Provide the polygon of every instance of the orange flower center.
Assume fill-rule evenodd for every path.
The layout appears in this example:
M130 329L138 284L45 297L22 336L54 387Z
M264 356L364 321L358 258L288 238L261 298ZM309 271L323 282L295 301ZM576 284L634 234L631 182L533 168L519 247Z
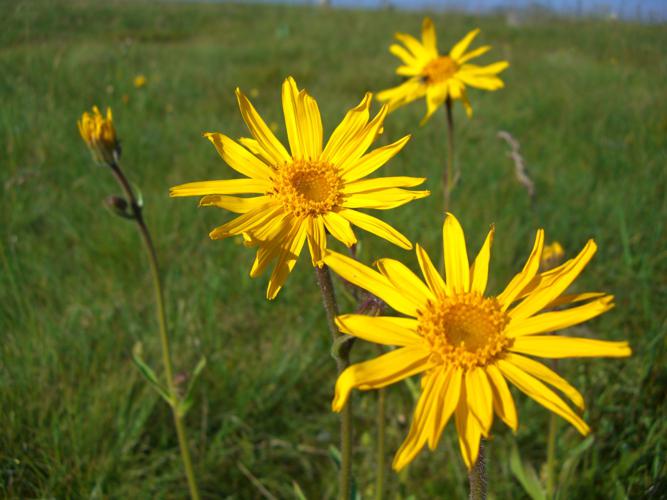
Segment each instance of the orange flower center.
M274 184L274 191L273 195L279 198L287 212L297 217L319 215L330 211L342 201L340 190L342 186L342 180L338 174L338 168L329 163L316 161L295 160L291 163L287 163L279 168Z
M450 364L463 369L471 369L477 366L486 366L501 354L514 342L503 333L509 321L509 316L502 311L496 298L486 298L474 291L449 297L441 297L435 302L429 302L425 310L420 311L418 331L430 344L435 359L445 364Z
M449 79L458 71L459 67L457 63L453 59L448 56L442 56L431 61L423 67L422 74L425 82L431 84L440 83Z

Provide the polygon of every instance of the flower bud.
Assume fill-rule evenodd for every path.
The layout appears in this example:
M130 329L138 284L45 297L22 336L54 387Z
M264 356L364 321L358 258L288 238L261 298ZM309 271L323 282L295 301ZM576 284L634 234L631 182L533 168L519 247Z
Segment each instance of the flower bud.
M115 195L111 195L106 197L104 201L105 205L110 211L116 215L126 218L132 218L133 216L128 209L129 205L127 201L123 198Z
M544 246L541 258L541 262L540 266L543 272L554 268L562 263L564 255L564 249L558 241L556 241L551 244Z
M92 113L84 112L81 118L78 122L78 128L83 139L91 151L95 160L100 163L105 163L113 166L120 155L120 146L117 139L112 117L111 109L107 107L106 118L102 115L97 107L93 105Z

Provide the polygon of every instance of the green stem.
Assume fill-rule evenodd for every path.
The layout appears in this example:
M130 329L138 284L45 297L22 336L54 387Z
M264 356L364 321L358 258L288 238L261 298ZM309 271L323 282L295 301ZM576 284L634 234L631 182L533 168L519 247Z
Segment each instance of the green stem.
M555 490L555 467L556 445L557 428L559 423L557 415L549 411L549 423L547 447L546 480L546 493L547 499L551 500L554 496ZM551 360L550 365L553 370L557 370L557 360Z
M449 212L450 206L450 200L452 188L452 179L454 160L454 126L452 108L453 106L451 97L448 96L445 103L447 123L447 138L448 146L446 167L443 172L442 185L443 183L444 209L445 213Z
M550 412L549 428L548 433L546 474L547 478L547 499L551 499L554 497L555 481L555 447L558 419L554 413Z
M328 266L315 267L317 280L321 292L329 329L331 333L333 342L332 355L336 362L338 375L349 366L349 355L352 345L351 339L346 341L345 336L338 331L335 321L338 311L331 275ZM351 493L351 453L352 431L350 399L340 412L340 445L341 461L339 475L339 500L349 500Z
M384 491L385 459L385 406L386 394L384 389L379 389L378 392L377 419L377 437L376 476L376 500L382 500Z
M171 359L164 301L163 289L159 272L156 251L149 231L143 219L142 208L138 203L133 191L127 179L118 164L113 164L111 168L114 175L123 190L131 209L145 248L148 257L155 294L163 363L168 390L171 401L171 407L177 434L178 442L191 497L194 500L199 500L200 497L194 473L184 425L179 410L179 398L173 375L173 367Z
M485 445L484 440L480 441L478 457L473 467L468 474L470 487L469 498L471 500L485 500L487 496L487 473L486 468Z

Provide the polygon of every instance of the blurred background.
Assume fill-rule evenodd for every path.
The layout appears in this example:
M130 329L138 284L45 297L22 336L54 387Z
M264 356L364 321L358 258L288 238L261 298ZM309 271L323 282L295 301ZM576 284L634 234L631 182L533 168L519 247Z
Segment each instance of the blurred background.
M457 161L463 171L451 203L466 232L470 253L478 250L491 223L497 224L489 287L495 293L521 268L538 227L545 228L548 241L559 240L570 257L592 236L600 249L575 286L577 292L599 290L616 294L616 309L564 334L630 341L635 355L625 360L563 360L557 370L584 393L592 435L585 439L562 421L557 434L558 498L666 498L665 445L667 441L665 347L667 288L667 93L667 35L663 2L447 2L391 2L392 8L372 9L369 1L354 10L335 0L328 9L315 4L55 0L2 2L0 21L0 495L9 498L186 498L186 487L169 410L141 377L130 359L133 345L142 341L146 361L162 373L150 278L135 227L105 211L102 199L119 191L107 169L94 165L77 131L76 120L93 105L111 106L123 149L122 166L143 195L146 220L154 235L165 279L169 323L179 381L184 385L202 354L208 359L186 421L197 474L204 498L335 498L336 474L331 448L337 445L337 417L329 411L335 374L324 316L310 263L304 254L275 302L264 299L267 277L248 278L254 255L236 240L210 241L207 231L231 218L226 211L198 208L195 199L169 199L168 187L188 181L235 177L201 133L216 130L233 137L247 136L233 91L239 85L284 141L279 85L290 74L318 100L326 137L367 90L378 91L398 84L397 60L387 51L396 30L418 35L424 14L433 17L443 53L476 26L482 30L474 46L493 45L480 64L508 59L504 89L492 93L470 90L474 116L469 121L460 106L455 106ZM425 127L418 127L426 105L419 101L388 116L380 145L411 132L413 140L377 174L426 176L433 196L378 215L437 256L442 249L440 172L445 159L445 118L439 111ZM548 411L515 391L521 424L516 436L498 422L489 447L491 498L527 498L526 477L543 486ZM402 475L387 472L389 498L465 498L468 485L451 423L437 451L424 451ZM376 393L355 393L355 482L363 499L374 495ZM387 392L387 466L406 433L415 401L408 386L400 384ZM417 268L416 256L360 231L359 257L367 263L389 255ZM497 136L508 131L517 142L536 190L532 200L515 177L507 143ZM356 343L354 362L377 355L375 346ZM339 288L342 312L350 312L355 303Z

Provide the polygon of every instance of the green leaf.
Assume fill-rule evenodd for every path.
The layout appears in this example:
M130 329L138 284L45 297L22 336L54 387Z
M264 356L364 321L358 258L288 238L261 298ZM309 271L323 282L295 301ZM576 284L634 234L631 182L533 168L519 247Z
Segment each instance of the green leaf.
M195 386L199 376L205 367L207 362L205 357L202 357L194 369L191 376L185 396L179 403L178 408L178 413L182 418L188 412L194 402L193 397L193 390Z
M174 405L173 399L169 396L168 392L159 381L154 371L144 361L142 357L143 347L142 342L137 342L132 349L132 357L133 361L139 370L140 372L149 383L170 406Z
M516 442L513 442L510 454L510 469L525 491L533 500L546 500L546 495L544 490L532 465L522 463Z
M590 448L594 441L594 436L590 435L579 444L570 450L567 457L564 461L561 470L559 478L559 498L567 498L566 492L575 471L585 451Z
M292 484L293 488L293 491L297 500L307 500L307 499L301 488L297 482L293 480Z

